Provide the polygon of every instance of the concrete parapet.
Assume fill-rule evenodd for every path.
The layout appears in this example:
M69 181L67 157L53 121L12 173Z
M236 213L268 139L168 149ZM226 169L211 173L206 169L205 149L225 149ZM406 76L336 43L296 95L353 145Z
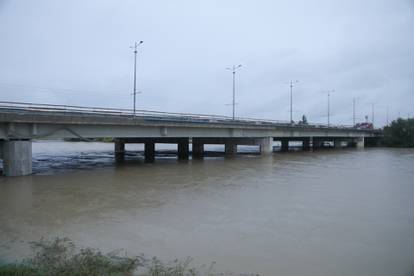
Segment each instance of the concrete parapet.
M31 141L27 140L11 140L1 142L2 153L3 163L3 174L6 176L19 176L28 175L32 173L32 145Z

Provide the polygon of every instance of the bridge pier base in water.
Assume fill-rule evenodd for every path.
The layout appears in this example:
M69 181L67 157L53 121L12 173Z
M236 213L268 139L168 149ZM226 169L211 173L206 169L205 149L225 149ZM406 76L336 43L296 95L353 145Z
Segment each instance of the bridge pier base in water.
M273 137L265 137L267 138L262 138L259 140L260 150L261 155L269 155L273 153Z
M29 140L8 140L0 142L1 151L1 155L3 160L3 174L6 176L21 176L28 175L32 174L32 142Z
M355 139L356 147L359 148L364 148L365 146L365 138L363 137L359 137L361 138L357 138Z
M123 140L119 139L114 139L115 154L115 158L116 162L123 162L125 159L125 143Z
M181 160L188 160L189 158L189 139L187 138L183 138L178 141L178 159Z
M281 139L281 150L279 151L284 152L288 152L289 150L289 140L287 139Z
M192 155L193 159L199 159L203 157L204 153L204 143L198 138L193 138L192 141Z
M313 138L304 138L302 141L302 150L305 151L309 151L310 149L311 139Z
M342 148L342 140L336 139L334 141L334 148Z
M229 157L234 156L237 154L237 143L236 143L233 141L229 140L225 142L225 155Z
M155 142L153 141L146 141L144 144L144 150L145 162L151 163L155 161Z

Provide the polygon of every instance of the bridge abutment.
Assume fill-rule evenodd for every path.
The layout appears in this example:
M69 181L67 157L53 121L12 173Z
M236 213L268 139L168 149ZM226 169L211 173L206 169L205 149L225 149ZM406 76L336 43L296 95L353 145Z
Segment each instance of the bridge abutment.
M3 161L3 174L6 176L21 176L28 175L32 174L32 142L29 140L9 140L0 142L1 149Z

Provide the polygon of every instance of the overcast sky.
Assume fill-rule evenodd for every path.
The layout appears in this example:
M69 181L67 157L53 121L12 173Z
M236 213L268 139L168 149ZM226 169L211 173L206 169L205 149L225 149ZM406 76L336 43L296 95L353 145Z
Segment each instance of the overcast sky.
M318 0L314 1L240 0L193 0L103 1L99 0L43 1L0 0L0 101L12 101L131 108L133 81L133 52L129 47L136 41L144 40L138 52L138 90L143 91L138 97L138 108L165 111L231 115L232 87L232 75L224 68L237 64L243 65L237 73L237 116L289 120L289 80L300 80L294 88L294 120L305 114L311 122L327 122L327 90L336 90L331 96L331 123L352 124L352 99L357 98L356 113L360 122L366 114L371 117L371 103L375 103L375 120L377 124L385 124L387 105L390 119L395 119L400 111L401 117L414 116L414 0Z

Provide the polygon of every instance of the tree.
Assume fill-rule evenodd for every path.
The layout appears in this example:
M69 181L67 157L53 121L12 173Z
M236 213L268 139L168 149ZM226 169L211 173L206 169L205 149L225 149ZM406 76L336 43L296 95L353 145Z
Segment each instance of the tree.
M302 118L302 120L298 123L306 125L308 124L307 119L305 115L303 115Z
M387 146L400 147L414 147L414 119L404 119L400 118L395 120L388 126L384 127L384 131L383 144Z

